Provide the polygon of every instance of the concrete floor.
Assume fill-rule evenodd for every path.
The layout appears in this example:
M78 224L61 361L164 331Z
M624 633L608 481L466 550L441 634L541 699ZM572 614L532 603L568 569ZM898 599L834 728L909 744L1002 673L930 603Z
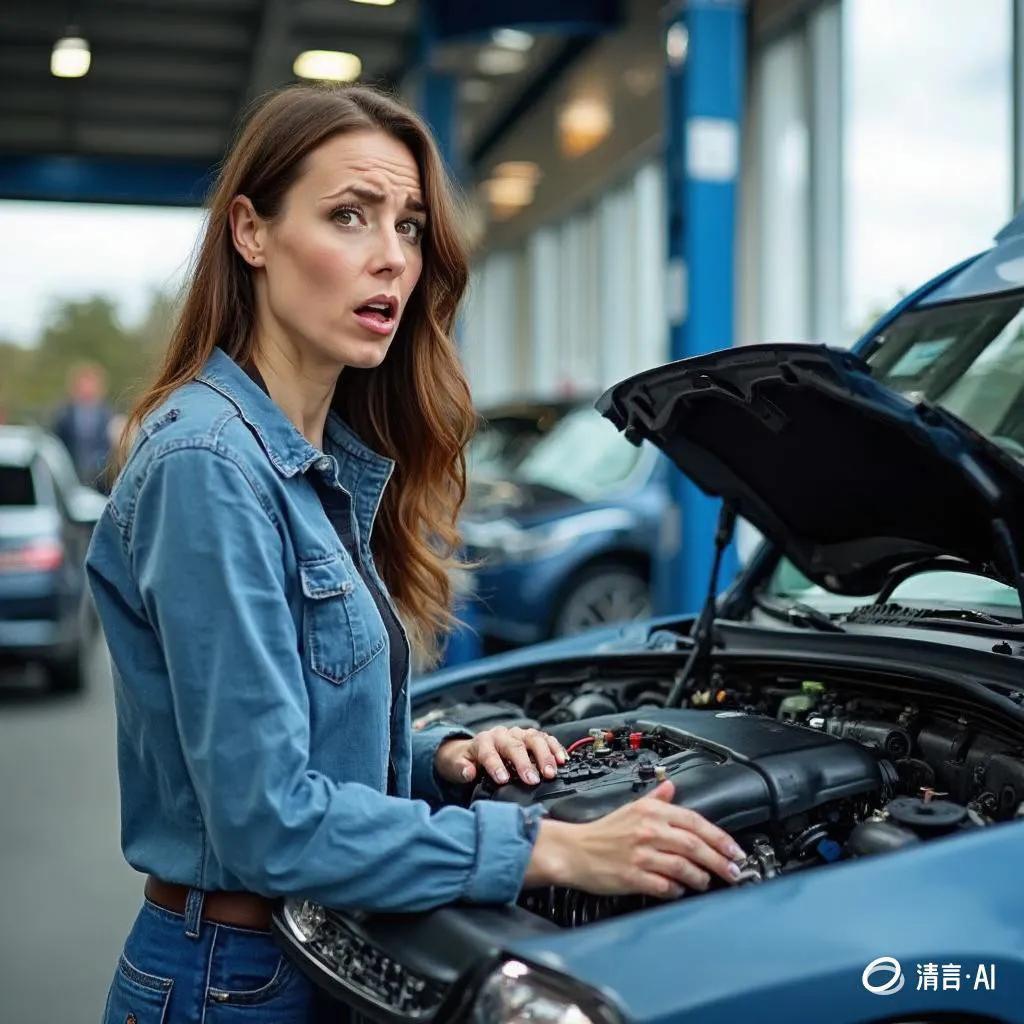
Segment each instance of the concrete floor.
M0 957L0 1020L6 1024L94 1024L99 1020L120 948L141 903L141 878L121 859L114 745L114 721L109 664L103 642L97 641L89 657L89 680L83 694L57 698L44 693L41 678L31 670L0 674Z

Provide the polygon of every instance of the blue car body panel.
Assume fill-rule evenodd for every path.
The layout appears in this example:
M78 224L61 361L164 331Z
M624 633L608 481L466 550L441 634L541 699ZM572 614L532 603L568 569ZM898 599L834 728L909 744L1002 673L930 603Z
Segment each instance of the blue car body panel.
M1024 821L949 840L935 840L906 852L838 864L828 869L795 874L755 889L719 893L712 899L696 899L510 946L510 953L581 980L601 993L631 1021L659 1024L696 1021L702 1024L851 1022L887 1019L928 1020L936 1013L956 1011L988 1014L1005 1021L1024 1021L1024 899L1017 867L1024 842ZM881 955L899 959L906 979L902 990L890 996L875 996L862 985L863 968ZM957 964L973 978L961 982L961 991L917 991L917 964ZM995 988L973 990L978 964L995 965ZM965 885L964 864L970 864L970 878L985 884Z

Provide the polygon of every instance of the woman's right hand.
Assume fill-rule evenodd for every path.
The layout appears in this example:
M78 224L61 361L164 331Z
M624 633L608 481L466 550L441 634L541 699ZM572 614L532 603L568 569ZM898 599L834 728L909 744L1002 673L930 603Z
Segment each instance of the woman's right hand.
M642 894L664 898L680 897L687 888L703 892L709 886L712 873L731 885L741 874L737 863L746 856L728 834L693 811L673 805L674 784L667 779L645 796L591 823L573 824L542 818L523 888L551 885L569 886L597 894Z

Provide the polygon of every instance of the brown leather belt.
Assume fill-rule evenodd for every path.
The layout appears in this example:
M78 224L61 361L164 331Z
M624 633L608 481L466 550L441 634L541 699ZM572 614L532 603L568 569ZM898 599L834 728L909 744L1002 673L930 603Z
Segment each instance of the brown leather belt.
M258 930L270 930L273 901L256 894L239 891L207 891L204 898L202 918L211 922ZM179 914L184 914L189 887L180 884L168 883L149 874L145 884L145 897L153 903Z

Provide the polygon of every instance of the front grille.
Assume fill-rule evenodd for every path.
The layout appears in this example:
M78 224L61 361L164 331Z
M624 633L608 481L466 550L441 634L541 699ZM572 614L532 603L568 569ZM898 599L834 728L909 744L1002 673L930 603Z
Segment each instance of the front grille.
M364 998L408 1020L427 1020L433 1017L446 994L441 985L415 973L383 953L350 930L342 920L329 912L305 948L326 967L335 973L345 986Z

